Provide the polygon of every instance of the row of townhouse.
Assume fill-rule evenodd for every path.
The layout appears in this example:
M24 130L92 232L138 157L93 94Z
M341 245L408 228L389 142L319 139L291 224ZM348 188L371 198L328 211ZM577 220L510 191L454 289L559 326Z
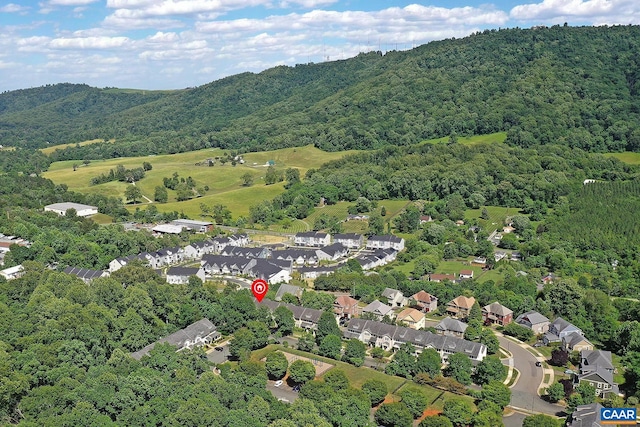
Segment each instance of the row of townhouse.
M363 270L368 270L382 266L394 261L397 257L398 251L394 249L377 249L373 253L367 254L363 254L359 255L354 259L359 263Z
M179 351L209 344L219 339L221 336L216 327L209 319L204 318L191 324L185 328L146 346L140 350L130 354L134 359L139 360L146 355L154 348L156 344L168 343L177 347L177 351Z
M264 299L261 303L256 301L257 306L265 306L273 313L278 307L283 306L291 310L294 320L295 326L307 330L316 330L318 323L323 311L306 307L299 306L291 304Z
M201 263L201 267L205 275L218 275L247 276L255 279L259 278L264 280L271 284L279 283L283 282L288 283L291 279L292 266L290 262L272 259L256 258L248 258L237 256L227 256L210 254L203 257Z
M389 325L381 322L354 318L350 320L343 335L347 339L357 339L366 344L389 350L399 349L403 344L408 343L414 345L418 354L425 349L434 348L445 362L450 354L459 353L467 355L472 361L479 362L487 356L487 347L483 344L469 341L454 337L435 334L428 331L418 330L400 326Z
M109 264L109 272L113 272L118 270L133 261L140 260L148 264L151 268L156 269L188 260L193 260L200 259L206 254L223 252L227 247L245 247L249 242L249 237L245 234L237 234L229 237L220 237L192 243L184 247L163 248L155 252L144 252L139 254L131 255L114 259Z
M302 246L318 247L331 245L332 239L334 243L339 243L349 248L361 248L364 244L364 236L355 233L337 234L331 235L327 233L318 231L305 232L297 233L294 238L295 245ZM371 236L367 238L366 248L371 250L380 249L392 249L399 251L404 250L404 239L393 235L383 235L381 236Z

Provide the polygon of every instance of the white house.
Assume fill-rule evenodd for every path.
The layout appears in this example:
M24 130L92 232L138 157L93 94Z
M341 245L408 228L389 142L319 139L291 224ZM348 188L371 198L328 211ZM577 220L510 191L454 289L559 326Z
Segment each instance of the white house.
M189 231L199 232L204 233L213 230L213 223L209 222L184 219L179 219L177 220L171 221L171 224L178 226Z
M335 261L346 256L348 253L348 248L340 243L334 243L334 244L327 246L317 250L316 253L319 260L324 260Z
M382 291L382 296L388 300L388 304L393 307L402 307L406 305L409 299L403 295L401 291L395 289L389 288L385 288L383 292Z
M319 247L328 246L331 242L331 235L327 233L316 231L312 231L310 232L302 232L295 235L294 241L296 245L303 246L315 246Z
M67 210L72 209L76 210L76 215L82 217L93 215L98 213L98 207L94 206L76 203L70 202L64 202L62 203L56 203L45 206L44 209L45 212L50 211L62 216L66 215Z
M204 282L206 279L205 275L205 271L202 267L200 268L178 267L170 267L167 272L166 281L172 284L187 284L190 276L195 276L199 278Z
M384 235L382 236L370 236L367 241L366 246L367 249L393 249L397 251L403 251L405 243L404 239L393 235Z
M391 307L377 300L375 300L362 309L363 315L368 314L376 319L381 320L384 316L388 316L392 318L395 317Z
M339 243L345 246L350 249L356 249L362 246L364 241L362 234L350 233L345 233L343 234L334 234L333 237L334 243Z
M13 267L12 267L2 270L0 270L0 276L4 277L6 280L10 280L15 279L21 277L24 271L24 269L22 265L18 265Z

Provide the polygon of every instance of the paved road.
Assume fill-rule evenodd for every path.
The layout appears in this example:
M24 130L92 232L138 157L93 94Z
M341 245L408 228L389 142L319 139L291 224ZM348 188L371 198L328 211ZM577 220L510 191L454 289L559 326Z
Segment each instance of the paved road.
M501 346L513 354L514 366L520 373L518 380L512 388L511 406L524 409L528 411L538 412L551 415L556 415L564 410L561 406L552 404L543 400L537 393L544 376L542 367L538 367L535 365L537 358L527 350L516 343L505 337L498 337Z

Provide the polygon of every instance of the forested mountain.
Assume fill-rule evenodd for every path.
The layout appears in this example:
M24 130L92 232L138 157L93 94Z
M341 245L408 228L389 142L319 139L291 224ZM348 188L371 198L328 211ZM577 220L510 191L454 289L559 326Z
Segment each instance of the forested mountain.
M574 28L555 26L550 28L489 30L464 38L433 42L410 51L362 54L350 60L274 68L258 74L244 73L184 91L146 93L61 85L0 94L0 107L11 103L19 107L0 108L0 144L39 147L49 143L65 143L94 138L116 138L118 143L69 148L54 158L94 158L181 151L210 146L253 150L312 144L327 150L413 144L427 138L508 131L507 143L526 147L538 144L559 143L594 151L640 150L639 90L640 26ZM39 93L41 103L32 98Z

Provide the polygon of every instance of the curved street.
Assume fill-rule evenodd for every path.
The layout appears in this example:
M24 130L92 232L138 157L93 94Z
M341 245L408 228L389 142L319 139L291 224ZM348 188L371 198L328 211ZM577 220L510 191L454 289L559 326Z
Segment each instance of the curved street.
M511 388L512 394L510 406L515 409L519 409L531 412L537 412L552 415L558 415L563 412L564 408L558 405L552 404L542 399L538 394L538 390L544 378L544 367L536 367L536 363L539 359L526 349L523 345L503 336L497 336L501 346L513 355L514 368L519 371L520 375L517 381Z

